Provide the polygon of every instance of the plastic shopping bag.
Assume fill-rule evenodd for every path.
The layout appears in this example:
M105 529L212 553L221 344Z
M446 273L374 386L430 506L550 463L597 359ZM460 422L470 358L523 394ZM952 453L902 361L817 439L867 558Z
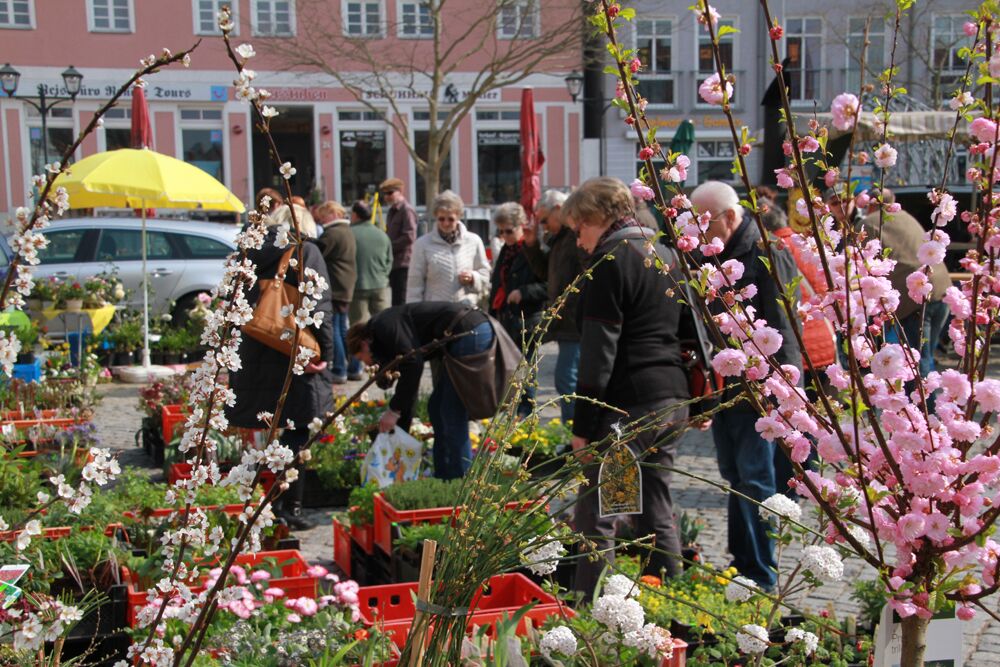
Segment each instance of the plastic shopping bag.
M418 479L422 460L422 443L400 428L394 428L391 432L378 434L361 467L362 485L374 481L382 488L397 483Z

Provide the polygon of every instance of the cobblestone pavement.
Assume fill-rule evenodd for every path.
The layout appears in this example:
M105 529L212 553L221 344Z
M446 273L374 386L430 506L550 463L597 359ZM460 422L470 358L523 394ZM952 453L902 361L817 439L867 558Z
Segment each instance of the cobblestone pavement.
M121 461L127 465L148 468L151 474L162 476L142 449L135 448L135 433L140 427L141 415L137 407L137 386L114 384L103 388L104 399L97 408L96 421L104 444L121 450ZM704 520L706 527L699 539L706 559L719 566L727 566L726 541L726 495L715 487L682 474L675 474L672 486L677 512L685 511ZM1000 624L979 613L976 619L964 625L965 665L971 667L1000 666ZM677 470L721 484L710 434L690 430L682 438L676 463ZM855 580L873 576L867 566L856 559L847 562L844 579L840 584L821 587L801 607L815 612L832 606L838 615L857 613L858 607L850 598L851 585ZM316 529L295 534L302 542L302 550L309 561L332 566L333 541L330 520L333 510L307 510L308 517L317 522ZM550 344L543 347L543 356L540 362L539 402L553 398L553 372L556 346ZM782 556L782 564L793 563L799 554L796 548ZM337 392L350 393L358 387L359 382L337 387ZM424 373L423 388L430 392L429 373ZM546 416L557 416L557 408L549 407ZM378 395L378 389L372 389L372 396ZM1000 374L1000 369L994 369L993 376Z

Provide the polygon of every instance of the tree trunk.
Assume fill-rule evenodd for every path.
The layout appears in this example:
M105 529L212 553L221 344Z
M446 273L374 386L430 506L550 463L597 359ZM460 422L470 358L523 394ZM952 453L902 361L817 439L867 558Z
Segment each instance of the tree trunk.
M926 636L930 620L921 618L915 615L902 619L901 654L900 667L923 667L926 647Z
M425 200L427 208L428 229L433 228L435 222L433 217L435 212L430 210L433 199L439 194L440 182L440 164L435 166L428 163L427 167L423 175L425 191Z

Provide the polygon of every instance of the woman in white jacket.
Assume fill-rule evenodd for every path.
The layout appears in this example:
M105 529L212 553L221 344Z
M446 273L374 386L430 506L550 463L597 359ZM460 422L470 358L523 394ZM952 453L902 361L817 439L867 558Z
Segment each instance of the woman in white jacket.
M438 301L463 302L476 307L481 295L489 291L491 267L487 259L483 243L478 235L467 230L461 219L464 209L464 204L460 197L450 190L445 190L434 199L430 208L436 220L436 229L418 238L414 245L408 276L406 302Z

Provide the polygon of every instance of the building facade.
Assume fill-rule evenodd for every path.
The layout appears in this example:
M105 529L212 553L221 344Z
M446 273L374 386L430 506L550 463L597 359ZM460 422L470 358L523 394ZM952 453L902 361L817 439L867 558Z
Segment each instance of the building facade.
M16 95L36 95L40 85L49 96L66 94L60 74L70 64L85 76L76 101L59 103L46 117L47 137L43 137L41 115L28 104L0 94L0 149L4 167L0 183L0 209L8 212L26 202L32 174L42 171L47 140L49 160L55 160L120 84L129 78L142 57L166 47L176 51L200 41L189 69L174 66L150 77L146 91L153 128L154 149L192 163L217 177L246 202L258 188L279 183L264 142L254 129L248 105L234 99L234 70L225 53L215 17L220 5L231 5L237 25L233 43L251 42L259 54L248 64L258 73L254 84L271 92L270 102L280 113L270 126L283 157L297 166L292 189L303 196L349 202L370 193L387 176L401 177L407 184L409 200L423 204L423 186L405 144L384 119L390 114L402 114L414 145L426 143L429 114L424 100L410 88L397 95L394 108L379 103L380 90L364 91L375 112L329 76L308 68L291 65L268 48L269 43L295 44L304 37L305 3L334 16L342 36L374 42L374 49L429 48L426 18L419 2L393 0L0 0L0 62L9 62L22 74ZM489 205L518 198L520 190L519 112L522 87L534 88L535 110L547 159L540 179L545 187L569 188L580 181L581 111L568 94L563 78L580 64L568 58L548 71L544 65L515 85L491 91L478 100L452 137L450 161L443 168L441 188L452 187L471 205ZM543 26L568 20L546 4L519 0L505 0L496 22L496 40L540 38ZM103 127L86 139L75 158L129 145L130 110L127 103L108 112ZM447 73L440 108L461 101L487 63L478 53ZM449 8L459 16L476 12L481 2L464 0ZM511 34L511 25L525 26L525 32Z
M727 121L719 109L705 104L697 94L698 85L715 70L708 33L688 8L691 3L672 0L640 0L635 4L638 17L624 39L638 50L645 69L640 75L640 91L650 101L646 112L661 141L666 143L683 120L694 122L695 142L688 154L692 162L690 185L711 179L736 182L732 172L733 146ZM830 0L771 0L769 9L784 29L780 55L791 76L790 94L793 110L804 113L829 111L831 99L843 91L858 93L861 80L861 53L868 25L865 82L873 83L890 62L894 24L891 2ZM955 82L966 70L958 51L973 41L962 32L971 4L962 0L926 0L918 3L902 24L894 58L900 72L894 83L905 87L912 102L924 108L944 109ZM737 81L732 106L739 123L747 125L758 143L747 158L752 182L763 182L761 145L765 120L762 96L775 77L770 65L770 46L760 3L741 0L717 0L712 4L721 13L721 24L737 29L721 38L720 51L727 70L735 73ZM624 115L612 107L604 117L606 172L630 181L639 169L634 131L622 122ZM614 91L614 79L605 80L605 90ZM958 163L964 165L964 154L959 148Z

